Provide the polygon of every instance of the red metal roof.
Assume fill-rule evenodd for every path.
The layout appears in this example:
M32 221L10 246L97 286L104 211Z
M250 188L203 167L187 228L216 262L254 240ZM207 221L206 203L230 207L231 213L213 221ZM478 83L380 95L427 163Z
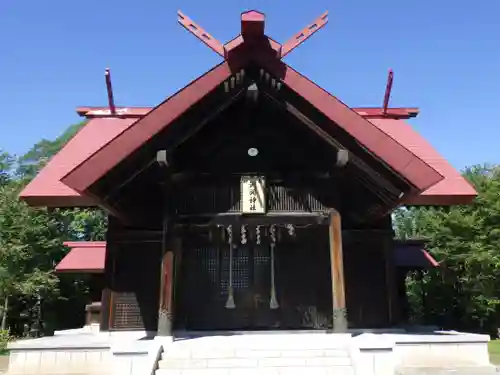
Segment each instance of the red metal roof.
M265 16L259 12L244 12L241 17L242 33L224 46L208 34L185 15L179 13L179 21L183 26L220 55L226 60L197 79L153 109L145 108L117 108L117 118L105 118L111 115L110 110L102 108L80 108L79 113L93 119L49 163L21 194L21 198L33 205L56 206L72 206L96 204L90 198L81 196L86 194L88 188L115 166L174 121L208 94L221 89L223 82L238 74L248 63L256 63L266 70L266 76L278 80L287 89L301 97L315 109L331 120L331 124L342 129L373 155L410 183L412 196L407 198L406 203L419 204L441 204L469 203L475 195L474 189L421 137L410 126L395 118L408 118L416 115L416 109L391 109L385 118L380 118L380 109L365 108L358 111L348 107L338 99L281 61L283 56L301 43L296 37L283 45L264 35ZM325 14L299 34L305 40L328 22Z
M96 205L95 202L63 184L61 180L70 170L82 162L90 155L109 142L135 122L137 118L103 118L97 117L89 120L88 124L53 158L21 193L20 197L32 206L66 207L91 206ZM404 203L414 205L441 205L468 204L475 198L476 193L473 187L428 142L405 121L387 118L370 118L370 122L411 151L443 175L444 179L419 195L409 198ZM141 109L140 114L147 113L145 109ZM132 111L135 116L139 115L136 111ZM376 113L376 109L372 109L372 113Z
M170 97L92 155L61 179L64 184L83 194L109 171L141 147L154 136L168 127L197 103L210 94L217 92L230 92L222 87L230 86L227 80L241 82L240 77L246 74L244 68L257 64L261 69L261 73L281 85L309 105L313 112L318 111L329 120L333 131L339 129L355 139L357 143L390 169L408 182L408 194L420 193L444 178L441 174L414 154L335 97L280 60L284 56L325 25L328 20L327 12L283 46L265 35L265 15L257 10L241 13L241 34L225 45L221 43L183 14L179 13L179 23L215 52L224 57L224 61L207 72ZM110 106L114 108L111 99Z
M466 204L471 203L473 199L477 196L477 192L462 175L417 132L412 127L412 126L404 121L392 119L371 119L369 120L385 133L389 135L428 164L444 176L445 178L419 195L407 199L405 203L411 205L443 205Z
M82 193L114 167L138 149L154 136L165 129L204 97L219 89L224 82L247 65L251 58L281 80L285 86L298 95L350 135L362 146L391 168L410 183L414 192L420 192L445 178L421 159L347 106L338 99L287 65L276 59L268 56L263 46L247 53L245 49L230 61L225 61L197 79L162 103L92 155L62 178L63 183Z
M63 148L60 152L56 154L38 174L23 190L20 195L20 198L33 206L62 207L71 207L94 206L97 204L89 198L81 195L77 192L61 182L62 177L115 137L134 123L137 119L129 118L118 119L116 118L96 118L90 120Z
M71 248L70 252L57 264L55 268L56 272L77 273L100 273L104 272L105 265L106 243L105 241L86 242L87 241L65 242L64 245Z

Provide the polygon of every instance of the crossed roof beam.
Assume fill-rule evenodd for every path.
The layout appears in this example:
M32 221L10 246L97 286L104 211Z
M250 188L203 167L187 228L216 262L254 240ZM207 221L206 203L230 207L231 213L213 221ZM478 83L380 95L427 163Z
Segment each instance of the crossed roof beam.
M276 52L276 57L281 59L290 53L318 31L324 27L328 22L328 11L325 12L310 24L294 35L283 45L269 38L265 34L265 15L259 11L253 10L241 13L241 34L224 45L182 12L178 10L178 22L187 30L215 52L225 59L227 59L232 51L244 43L250 44L267 39L270 41L272 47Z
M265 13L254 10L241 13L241 34L224 44L219 41L199 25L181 11L178 11L178 23L208 47L227 61L234 57L238 60L238 55L244 55L237 51L244 47L252 48L256 46L261 49L267 44L267 50L272 60L279 61L289 54L326 25L328 21L328 12L326 11L311 23L291 37L286 43L282 44L265 35ZM139 118L148 113L151 108L115 107L110 70L106 69L105 75L109 106L108 108L78 107L77 112L81 115L87 117L135 117ZM382 108L371 107L367 108L353 108L357 113L366 118L384 117L389 118L406 119L418 116L418 108L389 108L389 104L393 81L393 71L389 70L388 78Z

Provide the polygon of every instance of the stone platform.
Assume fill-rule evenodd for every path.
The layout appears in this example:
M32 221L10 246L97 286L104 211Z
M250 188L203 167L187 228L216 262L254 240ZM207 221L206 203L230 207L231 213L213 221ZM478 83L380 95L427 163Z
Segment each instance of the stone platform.
M315 331L225 332L198 333L194 332L177 332L175 338L157 338L144 332L97 332L87 327L83 329L57 332L51 337L18 341L8 345L11 353L8 374L34 374L97 375L111 374L130 375L192 375L196 374L207 375L216 373L220 375L262 374L277 375L295 374L322 375L332 374L343 375L439 375L443 374L484 375L497 373L489 361L487 346L490 336L453 332L410 332L403 330L359 330L344 334L335 334Z

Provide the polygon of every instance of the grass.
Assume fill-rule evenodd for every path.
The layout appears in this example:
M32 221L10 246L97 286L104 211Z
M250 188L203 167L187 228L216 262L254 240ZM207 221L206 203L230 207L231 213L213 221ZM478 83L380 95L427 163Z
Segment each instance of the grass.
M490 358L491 363L495 364L496 365L500 365L500 340L493 340L489 342L488 347Z

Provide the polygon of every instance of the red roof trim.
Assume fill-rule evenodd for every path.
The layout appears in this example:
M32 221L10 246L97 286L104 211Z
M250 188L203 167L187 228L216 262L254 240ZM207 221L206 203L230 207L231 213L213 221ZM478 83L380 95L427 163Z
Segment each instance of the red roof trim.
M418 268L423 266L440 267L441 263L436 260L425 248L425 245L428 241L421 239L416 239L400 240L396 239L394 242L394 253L396 264L397 266L406 267L414 267Z
M106 247L106 241L67 241L62 243L64 244L64 245L71 248L77 248L75 247L84 248L93 248Z
M278 60L269 58L261 54L254 55L258 62L262 66L277 78L281 79L286 86L306 100L333 122L346 131L368 150L407 180L420 192L436 184L444 178L441 174L391 137L354 111L338 99L319 86L302 75L286 64Z
M61 181L66 185L81 193L85 192L90 186L152 137L174 121L185 112L194 104L206 96L232 75L234 66L225 61L203 75L175 94L170 97L129 128L100 149L89 158L63 177Z
M421 251L425 257L433 267L439 267L440 265L440 263L434 259L430 253L424 249L421 249Z
M148 114L155 107L116 107L117 115L112 115L109 107L90 107L78 107L76 110L77 114L83 117L90 118L110 117L129 118L141 118ZM415 117L419 114L419 108L388 108L387 112L384 116L383 108L379 107L357 107L351 109L365 118L382 118L403 119L407 119Z

